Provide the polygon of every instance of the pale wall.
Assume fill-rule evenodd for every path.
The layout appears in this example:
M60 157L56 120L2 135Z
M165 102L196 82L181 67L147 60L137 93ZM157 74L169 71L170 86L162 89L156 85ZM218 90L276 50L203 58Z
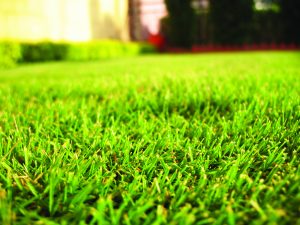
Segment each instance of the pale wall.
M96 39L105 39L109 38L125 40L129 40L128 21L128 0L0 0L0 39L10 39L34 41L41 40L50 40L59 41L63 40L72 41L86 41Z

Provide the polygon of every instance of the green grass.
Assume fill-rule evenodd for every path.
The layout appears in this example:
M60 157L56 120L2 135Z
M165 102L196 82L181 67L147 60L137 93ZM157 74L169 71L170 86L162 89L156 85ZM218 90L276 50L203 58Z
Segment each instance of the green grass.
M0 71L0 211L2 224L207 224L299 224L300 202L300 52L274 52L270 53L247 53L162 56L150 56L94 62L73 62L24 65L17 68Z

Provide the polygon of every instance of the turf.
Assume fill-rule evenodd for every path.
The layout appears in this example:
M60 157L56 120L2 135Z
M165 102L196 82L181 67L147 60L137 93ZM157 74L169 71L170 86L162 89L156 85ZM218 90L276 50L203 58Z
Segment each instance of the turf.
M296 52L248 53L149 56L93 62L71 62L24 65L0 72L0 204L1 224L238 224L299 224L300 202L300 53Z

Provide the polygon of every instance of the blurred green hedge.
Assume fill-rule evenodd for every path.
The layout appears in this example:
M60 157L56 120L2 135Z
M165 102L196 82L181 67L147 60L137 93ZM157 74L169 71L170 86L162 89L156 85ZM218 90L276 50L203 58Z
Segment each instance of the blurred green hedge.
M6 41L0 41L0 67L10 67L20 62L38 62L51 61L74 60L81 61L105 59L117 57L138 55L148 53L153 53L156 51L155 47L146 43L122 42L118 41L107 40L103 41L99 41L76 43L58 43L50 42L28 43L21 43Z
M21 52L21 48L19 44L15 42L3 41L4 42L0 42L0 68L11 67L15 65L21 58L22 57Z

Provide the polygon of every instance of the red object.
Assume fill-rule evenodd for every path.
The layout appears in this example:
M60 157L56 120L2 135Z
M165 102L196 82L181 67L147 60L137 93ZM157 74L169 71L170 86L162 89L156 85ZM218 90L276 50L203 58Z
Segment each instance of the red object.
M148 42L156 47L159 51L163 51L165 47L165 38L160 34L152 35L151 33L148 39Z

